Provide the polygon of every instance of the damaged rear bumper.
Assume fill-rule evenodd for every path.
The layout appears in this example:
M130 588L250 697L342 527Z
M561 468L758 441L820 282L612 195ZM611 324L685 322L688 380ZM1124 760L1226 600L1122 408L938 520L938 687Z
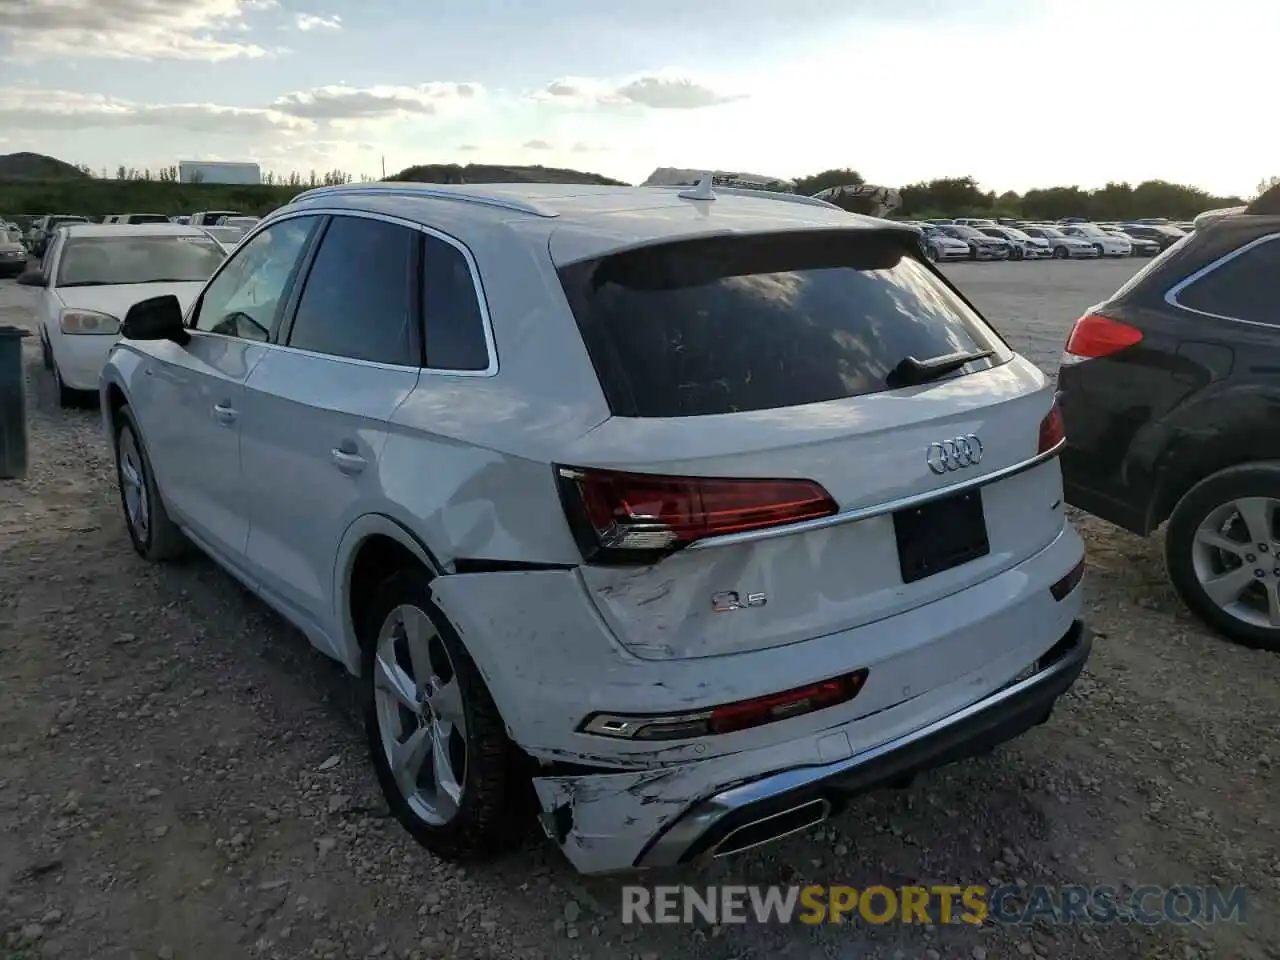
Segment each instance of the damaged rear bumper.
M739 852L818 824L857 793L902 782L918 772L984 752L1047 720L1057 698L1074 684L1091 650L1091 631L1077 619L1060 639L1033 664L1033 672L959 710L878 745L830 763L788 769L747 780L709 796L693 796L696 763L634 773L579 778L572 796L557 797L546 780L537 783L545 809L561 811L544 816L546 830L563 845L570 828L574 837L565 849L580 870L588 873L669 866ZM621 851L608 842L620 816L637 828L646 822L655 828L639 854L620 862ZM568 802L573 802L572 823L566 822Z

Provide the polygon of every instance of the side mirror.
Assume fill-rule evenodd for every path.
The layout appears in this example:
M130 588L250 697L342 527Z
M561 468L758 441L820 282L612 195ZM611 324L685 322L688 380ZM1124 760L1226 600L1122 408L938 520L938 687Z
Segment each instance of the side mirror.
M40 269L36 268L30 269L21 274L17 279L18 284L26 286L37 287L48 287L48 279Z
M147 299L134 304L127 312L121 331L123 337L135 340L170 340L182 346L189 342L190 336L185 326L181 306L176 296L170 294Z

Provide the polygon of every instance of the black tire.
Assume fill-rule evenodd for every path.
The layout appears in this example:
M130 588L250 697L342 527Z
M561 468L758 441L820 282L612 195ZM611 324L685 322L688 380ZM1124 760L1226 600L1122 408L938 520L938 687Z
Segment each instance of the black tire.
M1064 246L1055 246L1053 253L1053 259L1069 259L1069 250Z
M51 371L53 370L53 362L52 353L47 339L42 332L41 339L42 363L45 369Z
M49 362L57 393L59 406L63 408L75 408L83 405L82 396L80 392L67 386L62 379L55 359L50 350Z
M1250 648L1280 651L1280 625L1272 628L1249 622L1225 610L1207 592L1196 572L1196 549L1208 550L1196 541L1198 529L1216 513L1229 510L1231 502L1247 498L1267 498L1280 501L1280 461L1265 461L1229 468L1212 475L1194 486L1176 505L1170 517L1166 533L1165 556L1168 575L1179 596L1193 613L1227 640ZM1265 581L1280 586L1280 533L1277 529L1280 513L1273 514L1269 541L1264 552L1241 538L1248 533L1241 519L1233 520L1226 539L1239 540L1242 548L1238 557L1231 551L1212 551L1227 573L1230 568L1251 566L1263 572ZM1253 582L1241 593L1265 610L1266 590L1265 585Z
M414 839L440 859L462 862L490 859L519 845L527 825L522 787L528 779L520 779L517 762L502 719L479 672L451 624L431 599L430 576L422 569L404 569L389 577L377 590L361 632L362 652L360 695L371 762L389 808ZM460 779L461 793L450 820L436 825L418 815L399 786L385 750L375 694L375 679L378 639L385 622L397 608L414 606L429 618L446 653L460 690L465 727L465 772Z
M1098 258L1101 259L1105 258L1106 254L1103 246L1099 244L1095 244L1094 248L1097 252Z
M175 523L170 519L155 482L151 464L131 409L125 404L114 413L113 427L117 480L122 508L131 542L136 552L150 562L160 562L181 556L189 548L189 543ZM139 474L139 481L146 494L146 524L138 523L135 510L131 510L127 496L126 463ZM126 459L122 461L122 444L126 451ZM136 450L136 459L130 456ZM132 441L132 451L127 446Z

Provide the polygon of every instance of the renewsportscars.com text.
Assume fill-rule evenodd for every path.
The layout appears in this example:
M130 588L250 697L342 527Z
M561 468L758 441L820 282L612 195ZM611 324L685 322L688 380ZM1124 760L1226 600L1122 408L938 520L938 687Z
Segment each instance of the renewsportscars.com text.
M1247 890L1242 888L1143 885L1128 893L1111 886L1015 886L989 887L981 885L889 886L875 885L862 888L841 885L775 886L724 886L698 888L686 886L622 887L622 922L627 923L691 924L696 923L824 924L831 923L977 925L991 922L1004 925L1042 923L1103 925L1117 923L1201 925L1220 922L1246 922Z

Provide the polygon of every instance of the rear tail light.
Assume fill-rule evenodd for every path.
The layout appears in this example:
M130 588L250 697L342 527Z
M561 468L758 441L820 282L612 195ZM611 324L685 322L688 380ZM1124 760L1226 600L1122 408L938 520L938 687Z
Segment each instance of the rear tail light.
M1038 453L1046 453L1052 451L1063 443L1065 439L1065 428L1060 408L1056 397L1048 414L1043 418L1039 430Z
M572 467L556 468L562 501L571 527L586 560L599 563L644 563L701 539L794 523L835 514L838 505L821 485L809 480L725 479L663 476Z
M854 673L783 692L731 703L691 713L644 715L596 713L588 717L579 727L580 732L620 739L648 741L681 739L729 733L752 728L806 714L851 701L857 696L865 684L868 674L865 668Z
M1142 332L1136 328L1095 313L1089 313L1077 320L1067 341L1063 363L1071 363L1086 359L1102 358L1139 343L1143 338Z

